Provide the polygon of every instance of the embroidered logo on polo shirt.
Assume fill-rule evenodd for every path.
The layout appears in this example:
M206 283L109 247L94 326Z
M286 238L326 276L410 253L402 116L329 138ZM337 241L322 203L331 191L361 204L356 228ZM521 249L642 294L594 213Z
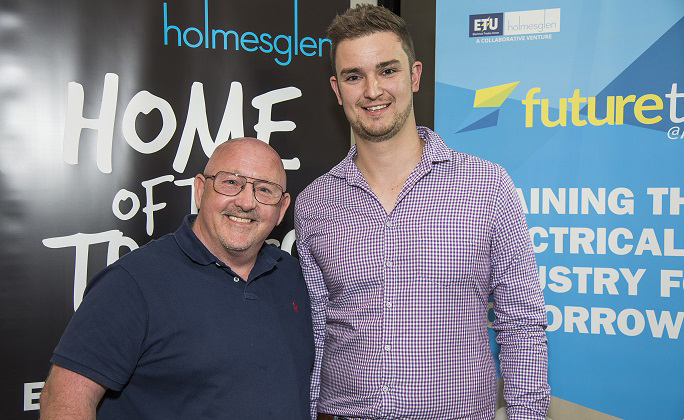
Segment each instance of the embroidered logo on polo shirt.
M292 301L292 303L294 311L298 313L298 307L294 301Z

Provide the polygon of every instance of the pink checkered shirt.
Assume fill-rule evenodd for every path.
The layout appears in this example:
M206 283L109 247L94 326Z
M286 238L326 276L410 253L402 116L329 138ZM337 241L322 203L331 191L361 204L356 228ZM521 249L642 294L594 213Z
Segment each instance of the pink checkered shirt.
M309 185L297 198L295 213L297 248L311 297L315 334L316 360L312 376L312 411L354 418L391 419L493 419L498 378L487 334L488 297L493 294L497 342L501 345L500 362L509 419L543 419L548 407L550 389L547 380L546 315L532 248L522 209L513 184L504 169L490 162L449 149L440 137L426 127L417 128L425 144L421 160L404 185L389 216L354 164L355 146L341 163Z

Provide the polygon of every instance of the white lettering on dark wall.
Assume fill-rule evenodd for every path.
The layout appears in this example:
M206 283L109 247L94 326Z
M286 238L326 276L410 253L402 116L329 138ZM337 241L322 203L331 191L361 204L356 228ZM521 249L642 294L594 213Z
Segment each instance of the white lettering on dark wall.
M82 129L94 129L97 133L97 168L104 173L112 173L112 151L118 92L119 78L117 74L109 73L105 77L100 114L96 119L83 117L84 95L83 86L75 82L68 83L68 97L63 146L63 159L66 164L76 165L79 161L79 147ZM216 146L231 138L244 136L243 105L242 83L232 82L221 122L215 139L211 136L208 126L203 84L195 81L191 88L188 111L177 152L172 167L176 172L181 173L185 170L195 137L199 137L202 148L207 157L211 155ZM146 91L141 91L130 100L124 112L122 124L123 138L132 149L144 154L153 154L164 148L171 140L177 129L176 115L171 105L165 100ZM258 122L254 127L257 138L269 144L272 132L292 131L297 127L293 121L271 121L271 112L274 105L301 97L301 90L295 87L286 87L266 92L253 98L251 105L259 111ZM150 141L144 142L137 133L135 127L136 120L140 114L148 114L156 108L162 116L162 127L158 135ZM282 160L286 170L295 170L299 168L299 159L295 158Z
M74 82L68 83L68 96L62 155L64 163L78 165L81 134L85 128L96 131L96 164L99 171L106 174L112 173L112 156L118 98L119 76L113 72L105 75L100 111L97 118L86 118L83 113L85 95L82 84ZM231 83L221 122L214 138L209 131L203 83L195 82L191 86L188 110L174 159L171 166L176 173L183 173L186 169L195 139L199 138L203 153L209 158L218 145L230 139L244 136L243 90L241 82L235 81ZM157 153L170 143L178 128L176 114L169 101L144 90L135 94L127 104L121 122L121 133L127 144L137 152L147 155ZM75 248L73 305L75 311L81 303L88 277L89 246L107 243L107 266L119 258L122 246L132 250L138 248L138 244L119 230L108 230L96 233L80 233L43 239L43 245L51 249ZM142 211L146 219L146 234L152 236L155 229L155 213L167 208L167 202L155 201L154 192L159 186L171 184L181 187L189 199L189 213L194 214L198 211L194 199L193 177L176 179L174 175L168 174L139 182L145 192L143 197L122 187L112 199L111 208L113 215L123 221L130 220ZM258 119L254 127L258 139L270 144L271 134L275 132L292 132L297 126L292 120L272 121L273 106L302 97L301 89L291 86L268 91L253 98L250 103L258 112ZM162 123L159 133L149 141L142 139L136 130L136 119L142 115L147 115L154 110L160 111ZM290 253L294 242L294 229L286 234L281 242L275 239L268 240ZM285 170L298 170L301 164L298 157L282 159Z
M73 295L74 311L77 309L81 302L86 285L88 276L87 271L89 249L91 245L102 243L108 243L107 260L107 265L116 261L120 255L120 247L125 246L131 250L137 249L138 245L134 240L128 237L124 236L122 231L117 230L111 230L92 234L81 233L60 237L47 238L42 241L44 246L55 249L72 247L75 248L74 291Z
M42 389L44 385L44 382L35 382L31 383L24 383L23 404L23 411L35 411L40 409L39 399Z

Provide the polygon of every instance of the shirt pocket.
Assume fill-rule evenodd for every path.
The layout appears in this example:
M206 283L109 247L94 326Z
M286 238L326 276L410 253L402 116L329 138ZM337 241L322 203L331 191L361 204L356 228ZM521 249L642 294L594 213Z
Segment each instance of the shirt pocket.
M459 225L455 222L442 222L440 226L435 226L425 229L426 234L422 235L418 252L414 253L416 257L415 264L418 274L422 281L441 287L448 288L464 287L471 283L475 267L477 256L482 248L480 236L475 228L465 223Z

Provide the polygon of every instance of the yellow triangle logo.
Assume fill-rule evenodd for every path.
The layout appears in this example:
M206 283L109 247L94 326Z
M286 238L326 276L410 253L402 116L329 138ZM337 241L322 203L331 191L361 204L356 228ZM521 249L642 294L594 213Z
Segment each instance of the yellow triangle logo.
M499 107L512 92L520 82L509 83L476 90L473 108L478 108Z

